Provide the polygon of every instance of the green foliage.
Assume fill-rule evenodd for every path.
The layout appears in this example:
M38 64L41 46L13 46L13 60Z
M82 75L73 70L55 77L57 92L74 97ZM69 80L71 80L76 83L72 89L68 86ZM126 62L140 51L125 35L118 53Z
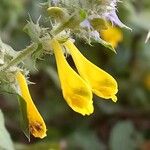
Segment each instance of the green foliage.
M110 149L113 150L136 150L139 146L142 143L139 143L139 136L132 123L133 122L127 121L122 121L121 123L121 121L117 123L113 128L111 132L110 139Z
M85 132L84 129L82 130L78 130L73 134L70 136L68 142L69 142L68 149L71 150L81 149L86 150L97 150L104 149L105 147L103 143L99 140L98 139L94 133L94 132L89 131L88 133L85 129Z
M27 145L16 144L15 146L16 150L60 150L58 143L48 142L38 142L40 143L33 144L29 146Z
M148 32L150 29L150 21L149 17L150 11L150 0L145 0L141 1L137 0L123 0L123 1L118 8L118 14L122 21L128 26L132 28L132 32L126 30L122 30L124 39L115 50L109 44L102 40L96 41L93 40L90 46L80 40L77 46L86 57L102 69L104 69L114 76L119 85L118 102L115 104L110 101L103 101L95 96L93 97L95 108L94 114L88 117L82 117L72 111L66 104L66 103L62 97L54 57L47 56L43 55L44 46L40 44L35 46L35 50L30 57L37 58L41 58L45 61L38 60L36 67L33 71L29 68L33 68L33 63L27 59L25 63L27 69L31 70L31 80L37 84L30 86L30 90L41 113L45 118L48 130L48 136L39 143L39 141L31 137L30 144L21 132L17 120L18 116L17 111L17 105L11 95L7 96L0 96L0 106L5 113L7 126L15 145L15 150L37 150L60 149L63 144L64 149L99 150L109 149L112 150L132 150L141 149L142 143L148 141L150 138L149 117L150 111L150 103L149 99L150 95L150 78L148 81L147 76L150 76L150 48L149 39L145 45L145 40ZM13 50L22 48L29 43L29 38L24 34L22 30L25 24L25 20L29 20L28 13L17 21L24 11L29 12L34 21L28 23L26 30L32 41L39 41L39 39L45 30L43 31L39 25L46 26L51 26L50 20L46 19L42 16L38 23L34 24L41 13L41 9L38 5L38 2L46 2L43 0L31 0L33 1L24 0L25 5L22 4L23 0L2 0L0 7L0 28L2 39L13 45L13 49L0 41L0 50L2 47L6 50L11 49L7 52L10 56L4 59L8 61L18 53ZM78 34L78 25L86 16L87 11L80 8L81 12L80 11L72 16L67 20L63 20L64 25L59 32L66 27L72 28L76 28ZM4 121L0 112L0 149L4 148L9 150L13 150L10 137L4 126ZM22 129L29 138L28 127L28 123L26 111L26 102L20 97L18 101L20 106ZM0 80L5 82L0 82L1 88L0 93L11 91L10 87L6 85L7 79L5 73L0 73ZM70 9L70 5L77 2L77 6L81 6L78 0L67 1L66 2ZM75 69L72 59L68 55L67 60L71 66ZM101 27L105 27L105 20L98 20ZM71 25L69 20L73 18L76 26ZM108 48L117 53L115 54L108 50ZM95 23L94 23L96 28L100 26ZM67 36L62 39L68 39L68 34ZM15 13L16 19L13 18ZM96 0L92 2L100 2ZM33 34L33 30L37 33ZM101 44L95 44L99 42Z
M5 129L4 119L1 109L0 112L0 149L3 150L14 150L14 147L10 136L6 128Z

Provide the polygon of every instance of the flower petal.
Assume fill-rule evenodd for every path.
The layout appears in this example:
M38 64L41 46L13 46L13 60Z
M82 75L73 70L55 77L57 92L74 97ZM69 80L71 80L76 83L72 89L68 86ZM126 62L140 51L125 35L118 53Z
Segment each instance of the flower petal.
M117 101L117 97L114 95L117 93L118 89L117 83L113 77L101 69L99 68L84 57L75 46L72 42L68 40L64 45L67 47L70 52L72 56L81 77L87 81L91 86L93 91L97 96L107 99L111 98L115 103Z
M101 34L102 39L109 43L115 48L119 45L117 44L123 40L123 34L121 30L119 28L112 26L111 27L109 24L108 29L104 30L101 30L100 34Z
M29 121L29 128L31 133L34 137L43 138L46 136L46 126L44 121L34 104L30 95L29 90L27 85L26 80L24 76L21 72L17 72L16 75L16 79L18 83L20 90L20 91L19 95L23 97L22 98L26 101L27 105L27 113Z
M64 56L60 45L57 40L53 40L51 43L56 59L58 72L61 84L61 86L63 94L64 97L69 106L75 111L82 114L83 115L91 115L89 114L93 113L93 109L92 92L90 86L70 67L66 60Z

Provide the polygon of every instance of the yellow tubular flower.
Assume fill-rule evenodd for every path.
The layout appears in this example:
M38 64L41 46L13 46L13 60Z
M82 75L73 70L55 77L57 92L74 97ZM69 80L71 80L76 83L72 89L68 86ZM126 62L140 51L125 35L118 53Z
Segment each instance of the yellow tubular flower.
M113 27L109 25L108 28L109 29L103 30L100 32L102 39L111 44L112 46L113 47L115 48L119 45L117 44L123 40L123 35L120 29L116 27Z
M70 67L66 60L62 51L61 45L59 44L57 40L52 40L51 45L54 51L55 56L57 65L58 72L61 84L61 86L63 94L64 97L69 106L75 111L83 115L90 115L92 112L93 114L94 107L93 109L92 92L90 86Z
M17 72L16 75L16 79L20 89L20 91L19 95L26 101L27 107L27 112L29 123L29 129L31 134L35 137L40 138L44 138L46 135L46 126L43 119L35 106L30 95L29 90L27 85L26 80L24 76L21 72Z
M113 77L101 69L99 68L84 57L71 41L68 40L64 45L69 50L77 68L79 72L79 73L83 79L84 79L89 83L92 88L93 93L97 94L96 95L105 99L109 99L110 98L115 102L117 101L117 97L114 95L117 93L118 89L117 83Z

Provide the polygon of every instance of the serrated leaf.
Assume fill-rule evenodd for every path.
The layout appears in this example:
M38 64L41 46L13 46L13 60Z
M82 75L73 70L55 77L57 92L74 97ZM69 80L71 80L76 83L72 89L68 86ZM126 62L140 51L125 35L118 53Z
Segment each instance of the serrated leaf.
M19 95L18 94L18 99L20 114L20 126L23 132L30 142L30 135L29 126L29 122L27 114L27 105L24 99Z
M14 150L13 144L10 136L8 132L5 127L4 123L4 119L1 109L0 111L0 150Z

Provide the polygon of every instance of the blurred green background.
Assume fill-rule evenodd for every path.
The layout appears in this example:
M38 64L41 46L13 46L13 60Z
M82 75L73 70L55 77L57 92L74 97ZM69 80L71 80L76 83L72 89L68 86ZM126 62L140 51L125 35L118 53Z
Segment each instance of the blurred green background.
M116 104L109 100L104 100L94 96L94 102L95 110L92 115L84 117L72 111L66 103L62 96L59 83L54 56L46 56L41 60L38 61L35 70L31 61L27 60L26 66L31 69L32 69L30 81L37 83L30 86L30 91L37 107L43 116L46 122L48 130L48 136L42 140L36 139L32 137L30 143L24 135L19 126L19 112L17 100L15 96L7 94L0 95L0 107L4 114L6 127L17 150L53 150L57 149L66 150L150 150L150 41L145 44L146 36L150 27L150 0L123 0L118 7L118 14L122 21L128 26L132 28L132 32L122 28L123 40L118 46L116 50L118 54L115 54L111 51L98 44L94 44L92 47L79 40L77 42L77 46L81 51L89 60L115 77L119 85L118 100ZM35 23L42 13L39 3L46 2L41 0L0 0L0 35L3 41L11 45L16 50L21 50L30 43L29 37L23 32L23 28L29 19L29 13L31 16ZM39 23L43 26L47 23L41 19ZM72 60L69 56L67 59L73 65ZM0 127L0 135L2 131ZM8 139L3 138L8 142Z

